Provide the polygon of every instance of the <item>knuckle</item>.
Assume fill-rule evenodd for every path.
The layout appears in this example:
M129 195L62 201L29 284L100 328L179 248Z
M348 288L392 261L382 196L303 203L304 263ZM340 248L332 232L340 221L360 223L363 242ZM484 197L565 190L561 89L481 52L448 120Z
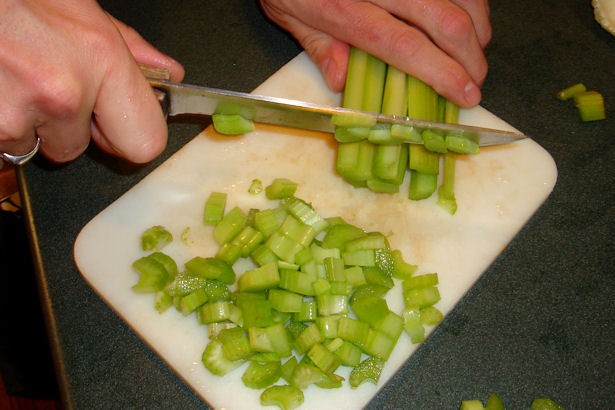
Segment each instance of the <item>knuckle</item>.
M470 16L466 12L459 8L449 7L442 11L438 19L438 25L443 36L448 39L455 42L464 40L474 32L473 23Z
M65 75L46 77L40 84L39 90L40 108L43 113L53 117L58 117L63 118L72 117L80 113L83 108L84 93L83 88L75 78Z

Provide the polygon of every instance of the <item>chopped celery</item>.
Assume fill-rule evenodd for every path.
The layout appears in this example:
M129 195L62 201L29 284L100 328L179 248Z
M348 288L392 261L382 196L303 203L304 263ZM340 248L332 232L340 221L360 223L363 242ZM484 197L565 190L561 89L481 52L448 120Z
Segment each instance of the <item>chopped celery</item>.
M396 249L392 251L393 263L393 269L392 276L398 279L403 280L407 279L416 272L419 266L410 264L404 261L401 251Z
M287 328L281 323L277 323L272 325L265 328L265 333L270 342L274 352L278 354L281 357L287 357L291 355L292 351L291 340L291 336Z
M369 329L369 324L365 322L347 317L344 316L339 319L338 324L338 337L339 337L349 342L358 344L359 345L363 345L367 340Z
M299 311L295 313L293 317L295 321L306 322L311 322L317 319L318 317L317 305L315 301L303 301L299 310Z
M204 324L216 323L224 321L230 319L230 308L231 304L227 301L218 301L204 304L198 308L197 312L197 316L199 323Z
M318 316L315 321L316 324L322 335L327 339L338 338L338 325L339 319L343 316L339 315L330 315L328 316Z
M213 114L212 117L213 126L218 133L228 135L240 135L254 131L254 125L252 121L239 114Z
M341 363L341 359L337 355L330 351L324 346L320 343L314 343L310 349L307 353L307 355L312 361L316 366L326 373L330 373L335 371Z
M295 356L291 356L286 362L281 365L281 377L289 383L291 383L292 377L294 370L298 364L297 358Z
M439 132L429 129L425 129L421 134L423 138L424 147L430 152L445 153L447 149L444 136Z
M256 195L262 192L263 188L263 184L261 180L259 179L253 179L248 190L250 194Z
M561 90L556 93L556 97L561 100L567 100L574 97L577 94L588 91L583 83L578 83Z
M144 231L141 237L141 245L143 250L152 250L161 249L165 245L171 242L173 238L171 234L163 226L157 225L158 226L153 226Z
M296 293L295 293L280 289L270 289L268 293L268 298L271 303L273 309L275 309L280 312L288 312L292 313L301 311L303 300L302 296Z
M439 174L439 154L427 151L422 145L412 144L409 147L409 160L408 165L409 169L423 173L430 174Z
M262 232L264 236L268 237L270 235L279 228L286 217L287 213L284 208L268 209L255 213L254 218L254 224L255 228Z
M260 397L260 401L263 406L278 406L282 410L292 410L300 406L304 401L304 396L302 391L296 387L291 385L277 385L266 388L262 393Z
M280 368L280 361L270 362L261 362L251 361L249 365L242 376L242 380L245 386L254 389L263 389L272 385L278 381L281 375Z
M217 338L222 345L222 349L226 358L232 361L245 359L252 355L253 351L250 347L249 341L243 328L237 327L235 328L225 329L221 331Z
M142 293L153 293L162 290L166 286L170 279L168 271L163 264L151 257L147 256L148 257L143 257L137 260L133 263L133 267L140 275L139 281L132 288L135 292Z
M352 299L349 305L359 320L366 322L372 326L373 326L384 316L388 314L389 310L386 300L380 297L370 296L365 296L361 297L357 297Z
M606 118L604 102L602 94L595 91L587 91L585 92L574 95L574 103L577 108L582 121L590 121L601 120Z
M227 263L220 259L209 257L205 258L197 256L185 263L185 267L187 272L196 276L208 279L215 279L226 284L234 284L236 276L231 266Z
M332 248L343 249L347 242L367 235L362 229L353 225L345 223L341 223L333 226L328 230L322 242L322 246L325 248Z
M422 288L414 288L406 290L403 293L404 299L407 307L408 306L421 308L433 305L440 300L440 295L437 287L426 287Z
M443 317L442 313L436 308L432 306L428 306L420 309L420 315L421 323L427 326L434 326L438 324L442 321Z
M344 249L345 252L355 252L355 251L371 249L372 250L381 249L386 247L386 241L384 235L378 233L374 233L346 242Z
M223 217L221 221L217 223L214 229L214 238L217 243L221 245L230 241L242 230L247 220L247 215L238 207L234 207Z
M204 213L204 225L215 225L219 223L223 218L226 205L227 197L227 193L216 192L212 192L209 196L205 204Z
M243 320L245 328L256 327L265 327L273 324L272 310L271 303L264 296L260 297L257 295L246 292L242 293L236 294L236 300L235 302L242 312Z
M280 279L278 267L276 262L270 262L257 268L245 271L238 281L238 288L240 292L256 292L275 287L279 284Z
M398 339L392 339L384 333L374 329L369 329L367 338L365 343L363 347L363 351L368 354L372 356L386 361L389 357L395 346Z
M485 405L485 410L505 410L505 407L503 402L501 398L497 394L493 393L488 398Z
M285 269L280 269L280 276L279 287L286 290L308 296L314 296L313 281L310 275L308 274L297 271Z
M427 273L429 274L424 274L411 277L407 279L402 282L402 286L404 291L411 289L418 288L434 286L438 285L439 281L437 273Z
M530 410L563 410L564 408L551 399L545 398L537 398L531 403Z
M415 344L423 342L425 338L425 329L421 322L420 315L420 311L417 309L406 309L402 315L404 329L411 339L411 342Z
M290 239L296 242L303 247L309 245L315 237L317 233L313 226L305 224L293 216L292 215L288 215L280 227L279 231Z
M437 174L430 174L412 170L411 175L409 190L409 199L415 200L419 200L428 198L435 192L437 185Z
M295 255L303 249L302 245L285 235L279 232L275 232L268 237L265 243L274 254L280 259L289 263L295 263Z
M307 352L313 345L317 343L321 343L325 340L319 329L317 325L313 323L305 328L298 336L295 340L295 348L299 354L303 354Z
M154 303L155 308L159 313L163 313L169 308L173 305L173 298L168 292L162 291L157 291L155 295L155 305Z
M268 199L279 199L293 196L297 188L297 184L289 179L283 178L276 178L270 185L265 188L265 194Z
M285 209L291 214L305 224L313 227L315 236L316 235L325 229L328 225L327 221L323 218L313 209L311 205L300 199L295 197L291 197L284 204Z
M374 384L377 384L380 378L384 365L384 360L373 357L369 357L361 362L352 369L349 379L351 387L356 388L364 382L370 382Z
M205 304L208 300L207 293L204 288L200 288L196 290L185 296L181 297L180 304L180 310L183 315L186 316L194 311L199 307Z
M229 360L224 353L222 344L219 340L215 339L208 343L202 355L202 361L206 368L212 373L219 376L222 376L242 365L246 361L242 360Z
M291 384L301 390L307 388L310 384L314 384L322 382L326 380L327 378L325 373L313 364L309 364L304 362L300 362L295 368L291 377Z
M483 403L479 400L466 400L462 402L460 406L460 410L483 410L484 408Z
M345 265L353 265L365 267L368 266L375 266L376 262L376 254L374 249L363 249L350 252L345 252L341 255Z
M342 342L341 346L333 352L340 357L342 365L347 366L355 366L359 364L361 359L362 352L360 348L354 344L340 339Z
M338 295L330 293L324 293L316 296L317 306L318 311L320 315L329 316L327 315L348 314L348 297L345 295Z
M344 269L344 264L341 258L333 257L326 257L323 262L324 262L325 270L327 278L330 282L341 282L346 280Z

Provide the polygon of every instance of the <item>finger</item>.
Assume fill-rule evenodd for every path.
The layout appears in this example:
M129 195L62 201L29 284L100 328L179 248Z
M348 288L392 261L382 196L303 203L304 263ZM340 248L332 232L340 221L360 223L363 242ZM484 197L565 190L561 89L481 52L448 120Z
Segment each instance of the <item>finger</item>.
M33 119L28 111L21 108L25 105L20 102L19 94L11 92L13 87L7 84L3 84L2 90L6 90L7 94L14 96L9 100L0 100L0 152L8 153L14 155L21 155L29 152L35 140L35 136L33 123Z
M379 4L393 14L423 30L436 45L462 65L476 84L483 84L487 71L487 65L473 21L468 11L447 0L420 0L408 2L400 2L392 0L379 0ZM457 0L464 3L473 4L475 0Z
M265 12L277 21L280 21L282 27L293 35L305 50L309 57L314 62L321 72L329 88L335 92L339 92L343 90L345 82L346 73L349 50L349 46L345 43L336 39L329 35L313 28L290 16L272 16L276 13L275 9L269 9L264 5Z
M161 153L166 144L167 136L167 125L160 106L151 88L130 56L126 56L123 67L116 67L110 70L106 79L102 83L93 112L92 138L106 151L124 158L136 163L144 163L151 160Z
M90 129L89 110L83 109L78 112L73 112L70 116L54 117L40 126L36 128L36 133L41 139L41 145L40 149L41 153L51 160L58 163L70 161L74 159L84 152L89 143L91 133Z
M463 9L468 12L472 20L480 45L484 49L491 39L492 35L492 28L489 19L489 9L487 0L450 0Z
M143 39L139 33L131 27L109 15L110 18L115 24L136 61L145 64L168 69L171 73L171 81L180 82L183 80L185 73L183 66L173 58L159 51L149 43Z

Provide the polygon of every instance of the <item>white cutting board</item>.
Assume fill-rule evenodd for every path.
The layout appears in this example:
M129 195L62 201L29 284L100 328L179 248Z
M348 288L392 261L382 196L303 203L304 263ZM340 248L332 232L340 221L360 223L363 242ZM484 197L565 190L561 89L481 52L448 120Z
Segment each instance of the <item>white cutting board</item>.
M172 308L160 315L153 309L153 295L136 295L130 288L139 278L131 267L133 261L144 255L139 246L141 233L150 226L162 224L178 239L163 250L175 258L179 266L194 256L213 256L218 248L212 240L212 228L201 225L204 202L213 190L229 193L228 209L236 204L244 209L271 207L264 196L247 194L251 181L257 177L266 185L278 176L288 178L300 184L296 195L309 202L324 217L338 216L367 230L390 234L391 247L402 251L406 261L420 265L419 273L438 272L442 299L436 306L445 314L450 311L549 195L558 176L552 156L530 139L501 147L483 148L478 156L459 157L455 190L459 211L452 217L435 204L435 197L419 202L407 200L407 188L396 195L375 194L365 189L353 189L334 173L335 146L330 135L291 129L262 126L249 135L222 138L209 127L85 226L76 240L74 250L76 264L87 282L208 404L215 408L240 409L259 407L259 392L244 387L240 379L245 366L222 378L210 374L201 363L201 355L208 340L206 327L197 324L195 315L184 317ZM254 91L259 94L297 99L339 106L340 95L331 93L311 62L303 52ZM346 384L342 389L324 390L311 386L305 392L305 408L334 409L354 409L364 407L416 349L403 333L395 351L387 363L378 387L366 382L354 391ZM460 123L512 130L512 127L480 107L461 111ZM390 292L389 305L392 310L402 312L401 289L397 287ZM190 227L192 246L184 245L178 238L186 227ZM346 378L349 373L342 370L337 372ZM247 265L236 265L238 271Z

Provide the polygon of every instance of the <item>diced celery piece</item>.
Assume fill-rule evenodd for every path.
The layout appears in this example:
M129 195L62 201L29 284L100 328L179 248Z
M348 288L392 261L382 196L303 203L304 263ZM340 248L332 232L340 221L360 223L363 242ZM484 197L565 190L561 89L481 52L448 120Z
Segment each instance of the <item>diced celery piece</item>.
M206 368L212 373L219 376L222 376L242 365L246 361L242 360L229 360L224 353L222 343L218 340L214 339L208 343L202 355L202 361Z
M231 304L226 301L218 301L204 304L197 309L197 317L200 324L207 324L225 321L230 319L230 308Z
M213 126L218 133L226 135L239 135L248 133L254 131L254 125L251 120L238 114L213 114L212 117Z
M534 399L530 406L530 410L564 410L564 408L551 399L545 398L536 398L538 399Z
M505 407L503 402L499 395L492 393L488 398L485 405L485 410L505 410Z
M406 306L411 307L423 308L424 307L430 306L436 303L440 300L440 295L437 287L426 287L422 288L414 288L406 290L403 293L404 298Z
M418 130L411 126L399 124L393 124L391 127L391 137L393 141L399 142L403 142L414 143L419 144L423 142L421 134Z
M437 174L432 174L419 172L411 169L411 177L410 182L409 193L408 197L412 200L419 200L428 198L435 192L437 185Z
M308 296L312 296L315 294L312 285L313 281L311 275L298 271L286 269L279 269L280 277L279 287L286 290Z
M281 323L277 323L272 325L265 328L265 332L270 342L274 352L278 354L281 357L285 357L290 356L292 352L291 337L289 332L285 326Z
M417 171L426 174L439 174L439 155L435 153L426 150L423 145L409 144L409 159L408 166L410 170Z
M295 313L293 317L295 321L305 322L309 321L310 322L315 321L318 315L317 309L317 305L315 301L303 301L300 310L296 313Z
M334 139L339 143L350 143L360 141L365 139L369 137L370 128L364 127L341 127L339 126L335 128L334 135Z
M411 342L415 344L423 342L425 338L425 330L421 322L420 315L420 311L417 309L407 309L403 311L402 317L404 325L404 329L411 339Z
M292 313L301 311L303 301L303 297L299 294L280 289L270 289L268 294L268 298L273 308L280 312L288 312Z
M374 233L346 242L344 248L344 252L355 252L360 250L385 248L387 246L385 239L383 235L379 233Z
M374 266L367 266L363 268L364 277L367 283L371 284L380 285L384 286L388 288L393 288L394 282L392 278L380 269Z
M273 348L264 328L258 327L249 327L248 330L248 338L251 349L257 352L274 352Z
M316 324L313 323L304 329L298 336L295 340L295 349L299 354L303 354L307 352L313 345L317 343L321 343L325 340L323 336L318 328Z
M480 148L476 138L472 138L472 136L459 133L448 132L445 139L447 150L462 154L479 154Z
M333 295L343 295L347 296L351 294L353 288L352 287L347 281L334 281L330 282L330 293Z
M340 250L337 248L325 248L320 246L313 242L310 246L311 252L312 250L313 259L316 264L323 264L325 259L329 257L340 258L341 256Z
M585 85L581 83L577 83L564 89L557 92L556 95L557 98L564 101L574 97L577 94L582 93L587 91Z
M338 368L341 363L341 359L336 355L330 351L324 346L320 343L316 343L308 350L307 355L317 367L326 373L332 373Z
M231 242L231 244L238 246L240 250L240 254L242 257L246 257L252 253L256 247L264 241L264 235L259 231L253 227L246 224L243 229L239 232Z
M301 245L303 247L308 246L316 236L316 232L313 226L307 225L303 223L293 216L289 215L284 221L279 230L282 234Z
M324 372L314 365L303 362L300 362L295 368L291 377L291 384L298 388L302 390L306 388L310 385L325 381L326 380L326 376Z
M344 271L344 264L341 258L333 257L327 257L323 260L327 277L330 282L338 282L345 281L346 279Z
M579 93L574 95L574 103L577 108L582 121L589 121L602 120L606 118L604 102L602 94L595 91L585 91L587 92Z
M428 151L432 152L443 153L447 152L447 149L444 136L442 133L429 129L425 129L422 133L423 140L424 146Z
M217 338L221 331L225 329L233 328L238 326L234 324L227 321L223 321L225 322L217 322L211 323L207 325L208 335L209 339L213 339Z
M214 238L217 243L221 245L232 240L243 228L247 220L247 216L239 207L235 207L230 210L214 228Z
M158 225L149 228L142 233L141 239L141 243L142 249L147 251L152 250L161 249L165 245L171 242L173 238L170 232L169 232L162 226Z
M137 259L132 265L133 267L140 275L139 281L132 288L135 292L142 293L153 293L164 289L170 279L168 271L163 264L148 256Z
M291 385L277 385L266 388L262 393L260 397L261 406L278 406L282 410L292 410L302 405L304 401L304 393L298 388Z
M369 329L369 324L365 322L347 317L341 317L338 322L338 337L339 337L347 341L361 345L364 345L367 340Z
M217 338L222 344L222 349L226 358L232 361L236 360L245 359L254 353L250 346L249 341L243 328L237 327L222 330Z
M294 370L298 364L297 358L294 356L290 356L286 362L281 365L281 377L289 383L291 383L292 377Z
M207 292L204 288L200 288L196 290L185 296L181 297L180 304L180 311L185 317L194 311L199 307L205 304L208 300Z
M273 209L266 209L255 213L254 218L254 225L258 230L262 232L265 237L268 237L275 231L280 227L287 215L286 211L282 208L277 208Z
M243 325L245 328L256 327L266 327L273 324L272 311L271 303L263 295L246 292L240 292L235 295L235 304L241 309L243 318Z
M464 400L466 401L462 401L460 406L460 410L483 410L484 408L483 403L479 400Z
M298 265L304 265L308 263L312 260L313 260L313 256L311 250L311 249L306 243L305 247L295 254L295 263Z
M397 341L403 330L403 321L402 317L391 311L390 311L377 320L374 326L375 329L380 331L386 335L391 339Z
M395 346L397 340L394 340L390 338L384 333L374 329L369 329L367 338L365 343L363 347L364 352L370 355L381 359L385 361L388 359Z
M367 283L364 275L362 267L358 266L352 266L344 269L344 274L347 282L353 290L356 288Z
M305 224L313 227L315 236L322 231L327 228L328 224L327 221L314 210L311 205L298 198L293 197L287 199L284 204L285 209L291 214Z
M361 359L362 351L360 348L352 343L345 341L343 341L340 347L333 352L341 358L342 365L347 366L355 366L359 364Z
M154 305L156 310L160 313L164 313L167 309L173 306L173 298L170 294L165 291L158 291L155 295L155 301Z
M295 193L297 188L297 184L289 179L283 178L276 178L272 183L265 188L266 197L271 200L275 199L279 199L293 196Z
M381 318L389 313L389 309L386 300L382 298L373 296L366 296L364 297L360 297L352 298L350 305L351 308L359 320L364 321L373 327Z
M245 386L254 389L263 389L272 385L278 381L281 375L280 368L280 361L272 362L261 362L251 361L249 365L242 376L242 380Z
M318 279L312 283L313 290L315 295L318 296L325 294L329 292L331 288L331 284L328 280L323 278Z
M341 255L345 265L353 265L365 267L368 266L375 266L376 260L375 256L375 251L372 249L365 249L351 252L345 252Z
M357 387L364 382L370 382L374 384L377 384L380 378L385 362L381 359L373 357L368 357L353 368L350 375L349 380L351 387Z
M339 315L330 315L328 316L320 316L316 318L315 322L319 329L321 334L327 339L337 338L338 334L338 325L339 319L343 316Z
M438 325L442 321L443 317L442 313L436 308L432 306L428 306L420 309L420 315L422 324L429 326L433 326Z
M226 284L234 284L236 276L235 273L230 265L222 260L216 258L210 257L205 258L197 256L186 262L185 265L186 271L191 274L196 276L208 279L215 279Z
M404 261L401 251L396 249L392 251L393 263L393 269L392 276L398 279L403 280L407 279L415 273L419 266L410 264Z
M271 250L267 245L261 244L256 247L252 252L250 256L255 263L259 266L265 265L269 263L276 263L279 259Z
M265 243L274 254L281 259L285 261L290 263L294 263L296 254L304 248L301 245L288 237L278 232L274 232L268 238Z
M263 188L263 184L261 180L259 179L253 179L248 190L250 194L256 195L262 192Z
M279 284L280 279L279 272L276 262L270 262L257 268L245 271L238 281L238 288L240 292L256 292L275 287Z
M299 322L291 320L287 323L285 327L288 331L292 338L295 339L307 328L307 325L306 325L301 322Z
M224 215L226 205L227 197L227 193L216 192L212 192L206 201L204 209L204 225L217 225L222 219Z
M402 289L405 291L410 289L417 288L429 287L438 285L439 281L437 273L427 273L429 274L424 274L410 277L402 282Z
M216 258L221 260L232 266L242 255L242 248L236 243L227 242L220 247L217 252L215 256Z
M329 293L325 293L320 295L316 296L317 306L319 314L325 316L340 314L348 314L348 297L345 295L337 295Z

